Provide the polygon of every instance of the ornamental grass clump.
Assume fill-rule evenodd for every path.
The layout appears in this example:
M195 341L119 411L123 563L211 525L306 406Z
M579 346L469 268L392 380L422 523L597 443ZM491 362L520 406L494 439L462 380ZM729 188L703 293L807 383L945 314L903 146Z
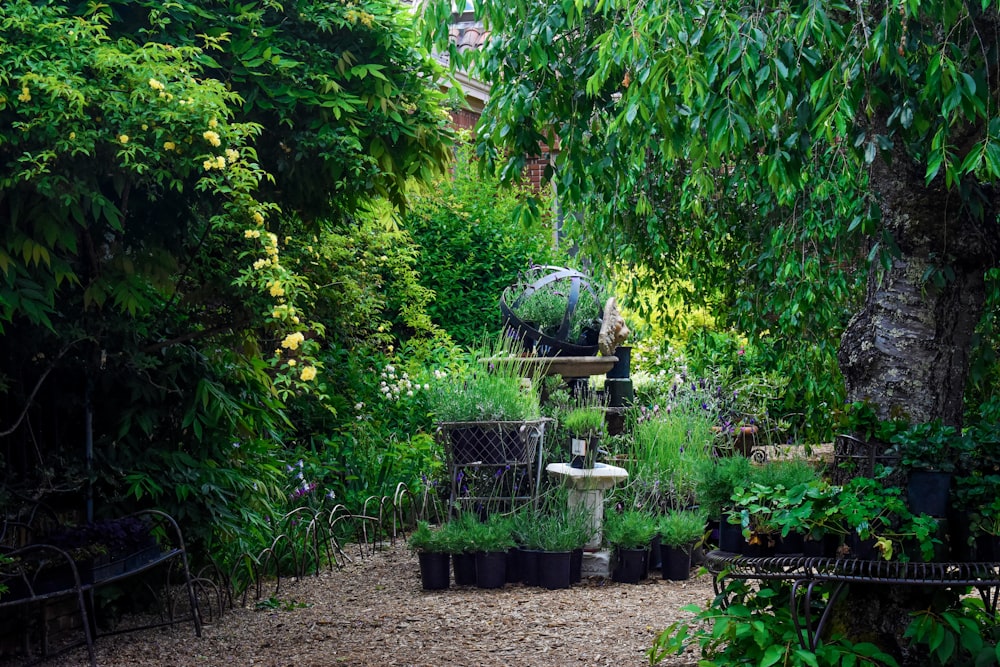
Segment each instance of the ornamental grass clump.
M436 419L441 422L526 421L541 418L540 398L532 380L533 373L531 368L513 352L511 344L502 340L492 345L485 345L469 353L458 368L447 374L439 374L430 390L430 407Z

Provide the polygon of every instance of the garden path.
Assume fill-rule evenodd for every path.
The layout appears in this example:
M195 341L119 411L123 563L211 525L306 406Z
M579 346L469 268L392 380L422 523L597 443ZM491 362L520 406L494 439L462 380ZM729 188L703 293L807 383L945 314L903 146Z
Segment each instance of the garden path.
M212 666L324 667L329 666L461 666L562 667L566 665L611 666L648 665L646 653L656 634L671 622L690 615L679 610L688 603L702 604L712 598L711 580L706 574L686 582L665 581L656 576L636 586L592 578L567 590L551 591L512 584L495 591L464 587L432 592L422 591L416 557L400 542L356 559L342 569L285 583L275 596L281 608L256 609L253 604L230 611L206 627L201 638L194 637L189 624L102 638L97 643L98 663L103 667L169 666L173 667ZM74 667L86 664L86 651L77 651L47 664ZM669 667L693 666L697 661L693 654L660 663Z

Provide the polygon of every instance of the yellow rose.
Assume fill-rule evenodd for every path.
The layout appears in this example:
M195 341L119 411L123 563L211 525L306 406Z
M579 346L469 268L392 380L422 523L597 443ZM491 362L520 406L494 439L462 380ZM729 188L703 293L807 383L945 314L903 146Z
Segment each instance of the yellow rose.
M163 148L168 151L170 151L175 150L176 146L175 142L169 141L165 141L163 145Z
M125 134L120 134L118 138L121 143L126 145L129 141L129 137Z
M304 342L304 335L300 332L296 332L285 337L281 344L282 347L293 350L297 349L302 342Z
M31 96L29 88L25 85L22 89L21 93L18 97L18 100L22 102L28 102L31 100Z
M252 218L254 222L258 225L263 225L264 221L263 215L259 212L254 212Z
M296 366L297 363L295 359L290 359L288 362L289 367L293 367Z
M300 377L302 381L306 381L307 382L313 380L316 376L316 371L315 367L311 366L305 366L301 371Z
M208 130L203 133L203 138L210 143L213 147L217 147L221 145L221 141L219 136L215 131Z
M270 290L270 295L274 297L278 297L283 296L285 292L280 282L276 282L271 285Z

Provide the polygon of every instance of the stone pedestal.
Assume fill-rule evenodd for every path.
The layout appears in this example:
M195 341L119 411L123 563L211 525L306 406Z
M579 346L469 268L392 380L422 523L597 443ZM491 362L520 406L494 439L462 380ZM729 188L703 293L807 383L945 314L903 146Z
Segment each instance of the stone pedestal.
M586 576L609 576L607 554L593 554L601 546L604 507L603 502L604 492L628 478L628 473L624 468L598 463L591 469L574 468L568 463L552 463L545 468L549 475L560 480L569 489L568 502L570 508L585 507L591 519L591 536L584 548L590 551L585 553L584 572Z

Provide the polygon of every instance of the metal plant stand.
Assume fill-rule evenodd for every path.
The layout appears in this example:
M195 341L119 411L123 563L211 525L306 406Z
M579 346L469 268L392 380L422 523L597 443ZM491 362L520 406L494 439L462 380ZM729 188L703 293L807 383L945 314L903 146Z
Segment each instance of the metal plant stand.
M905 586L924 586L948 588L975 588L992 614L996 615L1000 585L1000 562L937 562L925 563L819 557L783 556L753 558L722 551L712 551L706 555L705 567L714 575L713 586L723 605L727 604L725 579L790 581L792 585L790 606L793 622L802 648L815 651L836 602L842 597L849 584ZM829 596L814 625L812 616L813 608L820 608L822 602L815 593L820 586L829 591Z
M535 500L540 483L546 425L552 419L543 418L529 421L445 422L438 425L437 436L446 453L450 485L450 506L455 509L472 509L488 511L497 506L508 507Z

